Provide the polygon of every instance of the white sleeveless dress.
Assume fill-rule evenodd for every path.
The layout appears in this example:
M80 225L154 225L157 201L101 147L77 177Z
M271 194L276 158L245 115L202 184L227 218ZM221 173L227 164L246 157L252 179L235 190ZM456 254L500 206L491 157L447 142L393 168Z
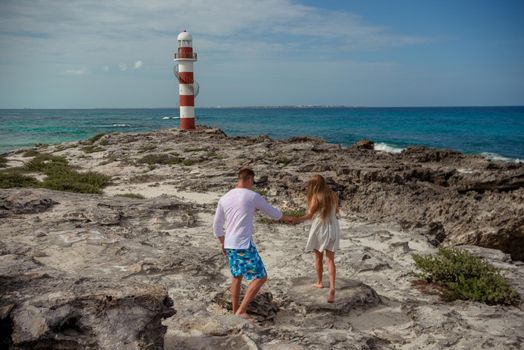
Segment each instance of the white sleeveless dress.
M334 208L329 216L323 221L321 219L319 214L314 215L312 222L307 243L305 249L307 252L315 250L322 252L328 250L333 252L339 249L340 233L340 229L338 220L336 217L336 209Z

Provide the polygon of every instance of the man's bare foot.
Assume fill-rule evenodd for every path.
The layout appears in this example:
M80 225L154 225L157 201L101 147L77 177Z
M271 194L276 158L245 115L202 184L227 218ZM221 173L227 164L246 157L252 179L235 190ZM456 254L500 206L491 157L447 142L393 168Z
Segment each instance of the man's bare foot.
M235 315L246 320L247 321L253 324L256 324L257 320L250 316L246 313L235 313Z
M335 291L334 289L330 289L329 292L327 300L328 303L333 303L335 300Z
M322 283L316 283L312 285L314 286L312 287L319 288L323 288L323 287Z

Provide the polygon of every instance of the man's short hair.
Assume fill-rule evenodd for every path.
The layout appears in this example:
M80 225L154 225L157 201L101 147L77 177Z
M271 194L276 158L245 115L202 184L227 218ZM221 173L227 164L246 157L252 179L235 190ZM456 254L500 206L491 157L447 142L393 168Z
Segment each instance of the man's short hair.
M250 179L254 179L255 175L254 171L251 169L247 168L243 168L239 171L238 176L239 180L246 181Z

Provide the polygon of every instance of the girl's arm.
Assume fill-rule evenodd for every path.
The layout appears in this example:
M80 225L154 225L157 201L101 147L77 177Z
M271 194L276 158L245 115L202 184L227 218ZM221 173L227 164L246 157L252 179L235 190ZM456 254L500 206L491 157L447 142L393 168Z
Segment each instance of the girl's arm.
M296 218L295 219L295 223L300 223L307 220L310 220L313 216L317 210L318 204L316 200L314 199L313 199L310 204L307 212L304 216Z

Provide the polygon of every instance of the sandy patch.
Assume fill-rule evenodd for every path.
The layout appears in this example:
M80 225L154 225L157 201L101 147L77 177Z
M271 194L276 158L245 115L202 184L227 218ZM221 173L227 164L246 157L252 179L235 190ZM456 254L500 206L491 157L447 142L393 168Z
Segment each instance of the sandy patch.
M217 202L222 195L221 193L208 192L204 193L180 191L171 185L162 183L154 186L150 186L154 183L143 183L141 184L125 184L113 186L109 186L104 189L104 193L107 195L116 195L128 193L140 194L146 198L153 198L163 196L168 196L179 197L185 200L199 204L212 204Z

